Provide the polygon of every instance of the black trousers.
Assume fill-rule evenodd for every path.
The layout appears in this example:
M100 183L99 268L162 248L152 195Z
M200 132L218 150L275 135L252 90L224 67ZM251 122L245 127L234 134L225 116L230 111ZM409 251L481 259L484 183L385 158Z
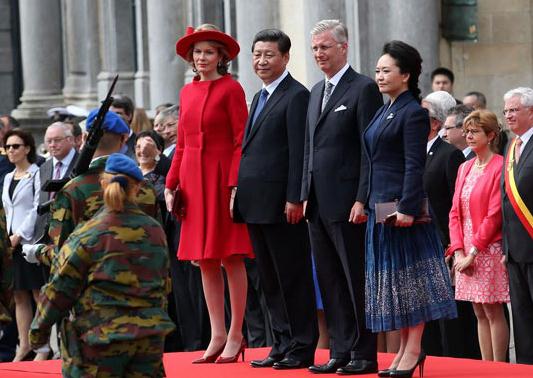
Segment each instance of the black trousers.
M510 257L507 265L509 274L510 284L510 293L513 321L516 358L516 363L529 364L533 364L533 264L529 263L520 263L516 262Z
M306 222L302 221L294 226L286 223L272 224L247 224L256 259L261 284L270 315L273 337L273 343L270 355L275 358L287 357L303 361L313 361L318 335L317 315L312 274L312 268L307 226Z
M377 337L365 327L365 224L357 225L347 222L334 222L324 219L317 212L309 224L311 244L315 260L318 279L321 291L328 331L330 336L330 358L339 358L361 359L373 361L377 360Z

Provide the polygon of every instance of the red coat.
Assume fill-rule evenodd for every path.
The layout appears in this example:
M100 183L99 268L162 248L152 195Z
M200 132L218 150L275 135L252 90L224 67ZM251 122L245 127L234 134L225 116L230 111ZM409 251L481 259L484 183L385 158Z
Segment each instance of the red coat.
M475 185L470 196L470 200L469 204L472 221L473 236L472 243L479 251L484 250L490 244L502 239L502 223L501 200L500 183L503 166L503 157L500 155L494 155ZM467 176L473 166L476 159L472 159L463 163L459 168L452 205L449 217L449 221L450 239L451 245L449 249L450 253L463 248L463 220L460 201L462 190Z
M253 258L252 248L245 224L234 224L230 216L229 207L231 187L236 186L241 153L241 145L247 114L247 110L243 88L228 74L219 79L211 81L194 81L183 88L180 95L180 114L179 118L177 144L171 167L166 180L166 188L175 189L179 183L183 194L185 205L185 216L182 222L178 258L184 260L219 259L237 254Z

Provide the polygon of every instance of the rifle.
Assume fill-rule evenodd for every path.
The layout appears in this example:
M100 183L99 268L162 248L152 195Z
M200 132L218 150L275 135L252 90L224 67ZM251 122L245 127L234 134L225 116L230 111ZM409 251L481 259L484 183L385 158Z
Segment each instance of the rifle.
M104 132L103 127L104 118L113 102L112 94L115 86L118 79L119 75L116 75L113 80L105 98L101 103L101 105L91 128L89 132L84 145L78 156L70 176L60 179L52 179L48 180L42 185L41 190L48 192L57 192L63 188L68 181L86 172L89 167L99 142L102 137ZM40 216L50 211L50 207L53 199L39 205L37 211Z

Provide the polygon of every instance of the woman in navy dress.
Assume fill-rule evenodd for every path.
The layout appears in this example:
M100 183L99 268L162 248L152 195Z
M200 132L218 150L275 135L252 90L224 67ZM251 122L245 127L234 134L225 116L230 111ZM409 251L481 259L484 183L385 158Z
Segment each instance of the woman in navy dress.
M420 105L418 82L422 59L416 49L400 41L391 41L384 46L383 54L378 61L375 76L381 93L387 94L390 99L376 114L364 133L364 142L369 164L369 183L366 266L366 324L374 333L400 329L400 348L389 369L380 371L378 376L410 377L419 365L421 374L425 357L421 349L421 339L425 323L432 320L456 317L456 309L448 273L444 261L444 255L435 226L431 222L422 224L413 222L420 213L424 197L422 179L425 164L427 139L429 132L429 118L427 112ZM397 201L396 220L391 224L376 223L375 204Z

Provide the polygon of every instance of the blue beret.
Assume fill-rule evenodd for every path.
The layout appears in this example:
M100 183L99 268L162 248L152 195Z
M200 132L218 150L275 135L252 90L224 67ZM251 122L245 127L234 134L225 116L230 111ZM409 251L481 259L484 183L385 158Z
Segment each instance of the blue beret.
M112 153L108 158L106 162L105 168L105 172L113 174L123 174L129 176L134 179L138 181L143 181L143 176L141 170L133 160L125 155L120 153Z
M117 114L108 110L104 118L103 127L104 131L110 132L116 134L127 134L131 131L128 126L122 118ZM86 131L89 132L93 125L95 119L98 113L98 108L91 110L88 116L86 124Z

